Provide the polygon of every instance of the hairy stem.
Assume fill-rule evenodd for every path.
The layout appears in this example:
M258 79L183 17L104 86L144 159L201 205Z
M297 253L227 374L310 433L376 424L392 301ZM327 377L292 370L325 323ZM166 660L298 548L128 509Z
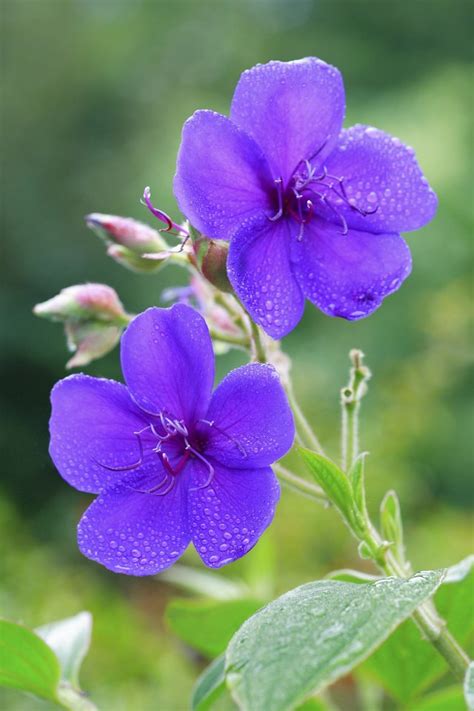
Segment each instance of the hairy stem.
M247 337L235 335L214 329L210 328L209 330L212 339L235 346L240 347L246 349L250 348L250 341Z
M412 617L425 638L445 660L457 680L463 680L470 661L468 656L447 628L445 622L439 616L432 599L422 604L413 614ZM379 568L384 574L402 578L407 577L405 572L389 549L384 551L382 538L369 519L366 534L363 538L356 535L359 540L363 540L372 552L374 561Z
M254 358L257 362L266 363L267 361L267 357L264 345L263 345L259 328L249 316L250 322L252 343L253 345L253 354Z
M352 467L359 454L359 421L360 403L367 391L367 383L371 376L370 370L363 363L364 354L359 349L352 349L349 355L352 364L348 384L341 391L342 424L341 431L341 465L343 470L346 471Z
M324 450L318 438L309 424L304 415L296 399L291 382L286 387L288 399L294 415L297 428L300 434L302 442L306 446L324 456Z
M322 489L308 481L296 475L281 465L279 464L274 465L274 469L279 478L291 489L307 497L317 501L319 503L327 506L329 502Z

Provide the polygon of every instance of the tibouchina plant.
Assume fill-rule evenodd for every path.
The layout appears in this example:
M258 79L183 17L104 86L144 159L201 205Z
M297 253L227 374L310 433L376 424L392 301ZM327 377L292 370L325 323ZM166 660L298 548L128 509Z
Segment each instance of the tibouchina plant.
M411 636L412 645L433 645L457 680L464 678L470 661L440 615L431 598L443 581L462 583L469 573L469 561L445 571L414 574L405 552L399 502L393 490L382 501L380 529L372 523L365 503L364 458L358 443L358 413L370 375L359 350L352 351L350 381L342 391L342 465L329 459L297 403L290 379L290 362L277 341L298 325L307 298L328 316L354 320L368 316L401 285L411 271L411 253L400 233L420 228L433 218L438 200L416 162L413 149L371 125L343 128L345 101L341 72L316 57L290 62L271 62L242 73L233 97L229 118L211 111L197 111L184 125L173 190L185 221L181 224L153 205L148 187L142 200L158 221L156 229L130 219L93 212L85 220L105 240L108 254L128 269L155 274L167 263L179 264L187 270L188 285L169 291L165 298L179 302L170 308L150 308L136 317L126 312L116 294L105 285L81 284L36 307L36 314L63 321L75 356L69 365L84 365L113 347L121 334L121 360L125 384L76 374L59 382L52 391L51 456L62 477L75 488L98 495L78 524L78 543L83 554L118 573L150 576L172 566L192 541L205 566L215 568L231 563L251 550L272 520L280 493L278 480L320 504L333 505L359 543L360 556L372 560L381 574L372 576L352 571L296 588L254 614L233 611L232 631L227 620L218 651L223 651L199 680L193 699L193 708L208 708L226 685L238 707L252 711L290 710L352 670L383 643L395 645L390 657L396 668L397 651L392 631L412 615L423 638ZM227 374L213 392L214 355L234 347L246 351L252 362ZM294 443L311 479L300 477L278 462ZM465 688L469 697L472 681L468 674Z

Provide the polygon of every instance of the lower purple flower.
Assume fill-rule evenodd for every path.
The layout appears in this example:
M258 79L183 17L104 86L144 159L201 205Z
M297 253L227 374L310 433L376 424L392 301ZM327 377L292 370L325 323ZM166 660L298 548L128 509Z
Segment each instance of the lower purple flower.
M270 466L291 448L294 437L293 417L275 369L268 365L250 364L231 371L212 394L214 359L211 340L204 320L194 309L180 303L169 309L150 308L132 321L121 340L121 361L126 384L76 374L58 382L51 393L52 406L50 455L63 478L78 490L98 494L78 525L78 544L83 554L116 572L137 575L153 575L175 563L192 540L204 564L216 568L236 560L252 548L272 520L279 497L279 484Z

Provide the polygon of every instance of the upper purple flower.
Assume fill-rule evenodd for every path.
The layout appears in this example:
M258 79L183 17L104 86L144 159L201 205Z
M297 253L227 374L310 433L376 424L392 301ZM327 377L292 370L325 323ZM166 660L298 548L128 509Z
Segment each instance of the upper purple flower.
M192 540L205 565L217 568L248 553L272 520L279 495L279 485L270 465L290 450L294 437L293 417L275 369L268 365L250 364L230 372L213 393L214 361L211 340L204 319L190 307L179 303L170 309L150 308L132 321L121 340L122 368L127 385L79 374L61 380L52 390L52 403L50 455L63 478L78 490L99 494L78 524L78 543L83 554L116 572L138 575L152 575L173 564Z
M271 336L279 339L293 329L302 316L305 297L327 314L353 320L367 316L380 305L384 297L396 290L411 271L411 255L399 232L418 229L434 216L438 200L419 168L412 149L379 129L358 125L341 130L346 106L341 72L317 58L308 58L287 63L274 61L243 72L235 91L229 118L211 111L198 111L185 123L173 187L181 210L195 227L209 238L231 240L227 267L232 286L255 321Z

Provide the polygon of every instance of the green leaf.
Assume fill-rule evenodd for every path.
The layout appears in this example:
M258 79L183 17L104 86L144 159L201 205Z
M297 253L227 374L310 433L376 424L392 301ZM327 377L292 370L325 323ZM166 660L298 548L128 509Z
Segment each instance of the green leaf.
M467 707L469 711L474 711L474 661L469 664L469 666L465 676L464 685L464 695Z
M382 535L389 541L394 543L396 550L403 551L403 533L402 520L400 506L398 497L395 491L389 490L385 495L382 501L380 509L380 519Z
M191 704L192 711L207 711L225 689L225 658L222 654L214 660L204 671L198 679L194 687L192 695Z
M446 663L427 642L423 640L418 629L412 621L408 620L397 629L394 633L365 663L363 669L378 680L391 695L402 703L408 703L446 672ZM472 641L474 630L474 616L466 612L471 609L474 596L474 571L472 567L474 557L473 555L447 570L443 583L436 594L434 600L441 617L447 621L447 627L457 640L464 646Z
M234 699L241 709L255 711L282 711L293 707L311 692L317 692L346 674L369 655L404 620L427 598L432 595L442 580L444 571L427 571L406 579L387 578L365 585L332 581L318 581L296 588L271 603L245 622L232 639L226 654L226 678Z
M296 711L329 711L328 707L321 699L315 698L309 698L297 707Z
M441 689L424 697L414 704L407 707L407 711L465 711L465 706L462 691L459 685Z
M165 616L172 630L183 640L207 656L212 658L222 653L226 648L232 636L248 617L252 615L262 606L262 602L246 599L221 602L205 600L174 599L167 607Z
M61 666L61 678L79 689L79 682L78 678L80 667L90 645L92 626L92 615L88 612L81 612L75 616L47 624L36 629L36 633L41 637L56 654Z
M159 580L163 581L182 588L193 593L207 596L217 600L221 600L240 599L249 594L249 587L243 583L231 580L213 571L199 569L177 563L170 568L159 574Z
M340 569L329 573L326 577L328 579L361 584L364 583L374 582L382 578L380 577L382 576L374 575L351 569Z
M359 513L355 508L351 483L348 478L340 468L330 460L323 456L305 448L297 447L298 451L301 455L312 475L331 501L340 511L346 519L358 530L363 530L364 526Z
M48 645L38 636L24 626L5 620L0 620L0 686L4 686L19 689L49 700L57 701L57 691L60 679L60 665L55 655Z
M349 472L349 479L352 485L353 495L355 503L361 515L366 517L367 513L365 491L365 459L368 453L364 452L359 455L355 461Z
M452 566L447 569L445 578L443 581L444 584L449 583L455 583L459 582L463 580L469 575L471 571L474 566L474 555L469 555L458 563Z

